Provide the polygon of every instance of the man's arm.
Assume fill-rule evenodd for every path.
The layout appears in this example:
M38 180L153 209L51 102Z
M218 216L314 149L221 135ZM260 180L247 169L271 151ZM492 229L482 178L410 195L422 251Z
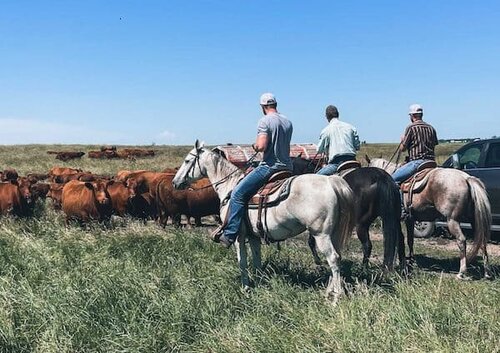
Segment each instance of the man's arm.
M252 145L253 149L257 152L263 152L266 150L268 143L268 137L267 133L261 133L257 135L256 142Z
M320 136L317 148L317 152L320 153L328 152L329 142L328 135L322 131L320 135Z
M400 151L402 151L403 152L407 150L410 142L411 136L411 131L409 127L408 126L405 130L404 134L401 136L400 147L399 145Z
M353 127L353 132L352 136L353 140L353 145L356 151L359 151L360 149L360 142L358 134L356 129L354 128Z

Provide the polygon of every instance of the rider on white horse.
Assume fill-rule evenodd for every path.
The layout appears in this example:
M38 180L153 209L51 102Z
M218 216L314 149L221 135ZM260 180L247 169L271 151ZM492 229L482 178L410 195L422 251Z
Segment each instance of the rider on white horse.
M412 104L409 108L409 114L411 123L405 130L404 134L401 138L400 147L399 145L400 151L408 151L408 162L396 170L392 175L395 182L399 184L406 180L415 173L420 165L426 161L435 161L435 147L438 143L436 131L431 125L422 120L423 114L423 108L418 104Z
M227 222L224 226L215 230L213 234L213 239L220 242L224 247L229 248L234 243L238 235L243 217L246 211L247 202L266 182L275 172L282 170L292 170L292 165L290 157L290 143L293 130L292 123L283 115L277 111L277 102L275 96L270 93L264 93L260 98L260 103L264 116L258 121L257 135L256 142L252 145L255 151L264 153L263 158L259 165L245 177L239 183L232 191L229 203L229 210Z
M321 132L317 150L318 150L318 153L327 153L328 163L320 170L316 173L322 175L332 175L336 173L340 164L346 161L356 161L356 153L360 148L360 144L358 134L355 127L345 122L339 120L339 113L337 108L330 104L326 109L326 117L329 123Z

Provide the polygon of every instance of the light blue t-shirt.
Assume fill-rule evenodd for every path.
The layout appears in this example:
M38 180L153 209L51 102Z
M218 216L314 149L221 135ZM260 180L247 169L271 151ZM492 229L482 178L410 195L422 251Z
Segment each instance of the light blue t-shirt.
M347 156L349 155L356 156L356 151L360 149L360 144L357 130L351 125L345 122L341 121L337 118L332 118L328 125L328 126L323 129L320 135L319 143L317 149L319 153L328 152L328 162L330 162L337 156Z
M268 138L268 144L264 152L263 161L262 159L261 164L265 164L275 169L287 169L292 170L292 163L290 157L290 145L293 129L292 123L283 115L279 113L270 113L272 114L264 115L259 121L257 131L258 134L267 134Z

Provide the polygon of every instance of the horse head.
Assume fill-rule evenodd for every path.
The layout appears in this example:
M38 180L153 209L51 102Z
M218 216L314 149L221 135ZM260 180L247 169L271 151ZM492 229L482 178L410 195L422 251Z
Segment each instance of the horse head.
M183 164L179 168L175 176L172 181L174 188L179 189L183 189L187 188L189 184L206 176L206 171L204 167L201 166L204 164L199 161L204 158L207 153L206 149L204 147L204 143L196 140L194 147L188 154L185 158Z

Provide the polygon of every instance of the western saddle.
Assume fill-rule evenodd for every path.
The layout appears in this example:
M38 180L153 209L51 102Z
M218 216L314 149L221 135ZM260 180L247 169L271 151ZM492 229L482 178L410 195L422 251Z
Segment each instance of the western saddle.
M361 163L355 160L351 161L346 161L342 163L338 166L336 174L337 174L342 177L343 177L356 169L360 168L361 167Z
M424 189L427 184L431 171L437 167L437 163L434 161L426 161L420 165L417 170L416 173L401 183L400 187L401 191L406 197L405 207L408 211L412 211L411 210L413 195L420 192Z
M267 229L267 211L268 207L275 206L288 197L290 189L290 184L295 177L292 177L292 173L288 171L279 171L271 176L264 186L258 190L258 192L249 200L247 208L249 209L258 210L257 227L262 242L266 244L273 242L273 240L269 238ZM248 213L247 215L247 223L249 224Z

